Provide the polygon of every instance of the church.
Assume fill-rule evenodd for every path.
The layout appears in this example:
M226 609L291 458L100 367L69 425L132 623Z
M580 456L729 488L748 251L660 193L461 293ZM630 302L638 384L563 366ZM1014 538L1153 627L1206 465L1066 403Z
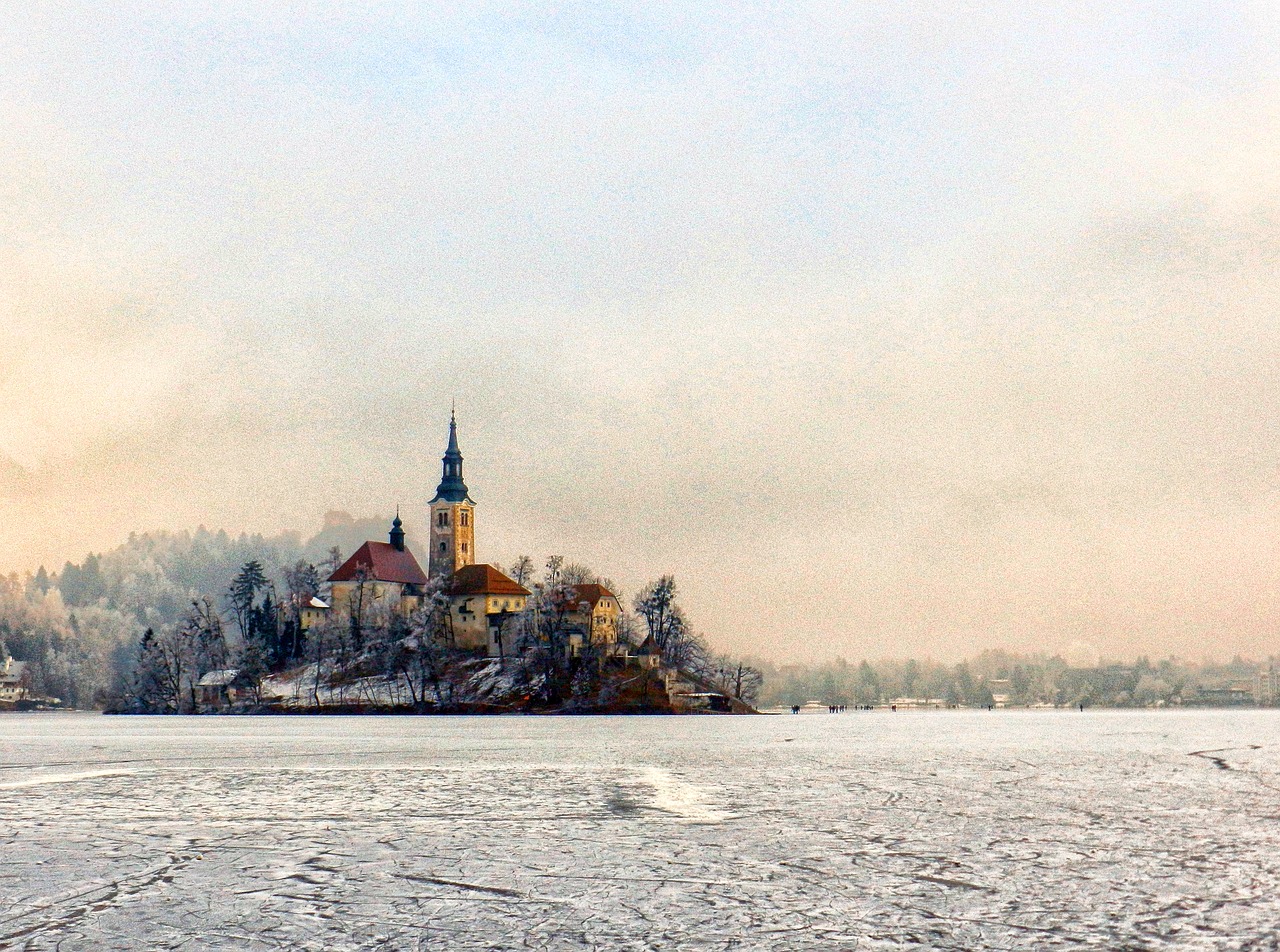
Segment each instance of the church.
M456 648L497 658L512 653L510 620L524 611L532 592L494 566L476 561L476 505L463 478L463 457L459 447L456 412L450 418L448 444L442 459L442 478L428 506L427 571L406 545L403 524L397 511L387 542L366 541L328 578L332 596L324 614L339 613L348 617L375 607L407 616L421 605L427 585L443 577L450 600L453 637ZM572 620L581 621L582 633L571 641L576 651L588 644L602 645L610 653L618 652L618 619L621 609L616 595L599 585L576 585Z

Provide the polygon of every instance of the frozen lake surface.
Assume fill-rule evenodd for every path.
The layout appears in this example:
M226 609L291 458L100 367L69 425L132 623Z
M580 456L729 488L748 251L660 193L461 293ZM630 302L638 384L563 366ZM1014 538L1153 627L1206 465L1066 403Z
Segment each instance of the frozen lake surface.
M109 717L70 714L0 715L0 949L187 949L838 949L925 948L1276 949L1280 922L1280 712L1020 712L996 711L718 718Z

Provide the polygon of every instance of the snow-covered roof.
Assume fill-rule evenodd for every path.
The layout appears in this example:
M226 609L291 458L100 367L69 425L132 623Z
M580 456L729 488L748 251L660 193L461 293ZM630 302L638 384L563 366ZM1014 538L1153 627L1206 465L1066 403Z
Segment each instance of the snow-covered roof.
M238 669L223 669L209 672L202 676L196 686L225 686L231 684L235 679L238 674Z
M317 597L312 597L309 602L309 607L317 609L329 609L331 604Z

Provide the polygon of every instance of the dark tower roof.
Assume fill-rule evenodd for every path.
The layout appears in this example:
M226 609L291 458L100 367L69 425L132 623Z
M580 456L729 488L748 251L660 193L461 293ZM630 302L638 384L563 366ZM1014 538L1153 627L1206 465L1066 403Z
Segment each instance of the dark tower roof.
M402 552L405 550L405 534L402 528L402 524L397 507L397 511L396 516L392 524L392 528L389 534L389 541L393 548Z
M462 474L462 466L463 458L458 446L456 420L456 415L451 413L448 447L443 457L442 478L431 504L439 501L458 502L471 502Z

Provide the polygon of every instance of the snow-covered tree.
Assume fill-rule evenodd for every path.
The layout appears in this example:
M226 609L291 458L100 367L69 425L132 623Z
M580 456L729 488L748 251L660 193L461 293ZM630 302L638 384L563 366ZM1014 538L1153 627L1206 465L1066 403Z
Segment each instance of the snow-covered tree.
M400 640L396 657L396 664L408 687L414 705L418 707L428 703L428 690L432 700L443 703L451 702L445 675L456 654L452 626L451 602L448 591L449 582L444 576L438 576L425 585L419 607L409 616L406 635Z

